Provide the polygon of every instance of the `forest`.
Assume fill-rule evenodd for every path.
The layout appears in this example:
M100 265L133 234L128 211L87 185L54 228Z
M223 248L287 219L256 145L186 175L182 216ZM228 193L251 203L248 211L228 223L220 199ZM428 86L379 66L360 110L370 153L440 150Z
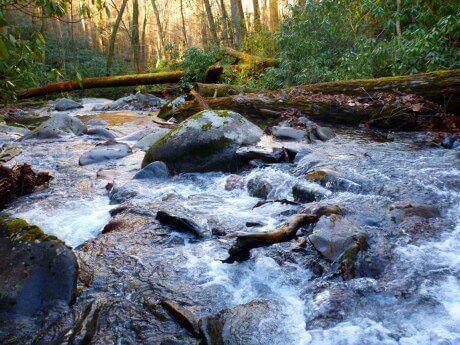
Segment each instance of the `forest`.
M451 0L0 0L0 345L76 344L241 345L443 345L460 343L460 2Z

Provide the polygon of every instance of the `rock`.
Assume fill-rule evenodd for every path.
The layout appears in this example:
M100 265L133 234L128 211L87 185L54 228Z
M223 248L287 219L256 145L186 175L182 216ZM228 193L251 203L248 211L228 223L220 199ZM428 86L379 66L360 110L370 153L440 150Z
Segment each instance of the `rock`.
M359 184L347 179L343 178L339 176L338 172L327 168L322 168L312 171L308 172L306 177L308 181L315 182L328 189L334 192L339 191L358 191L362 188Z
M104 126L104 127L108 125L108 122L104 120L100 119L92 119L87 122L88 127L89 126Z
M332 216L327 219L322 218L317 224L314 231L308 238L313 247L326 259L330 261L336 261L345 251L353 246L361 234L360 234L359 230L347 223L342 221L338 217Z
M94 148L80 156L79 163L82 166L101 162L114 159L119 159L129 155L132 151L129 146L123 143L119 143L115 141L108 141L104 143L99 145Z
M261 227L267 225L261 222L253 221L255 222L247 222L245 223L246 227Z
M17 218L9 219L4 217L0 219L0 262L0 315L5 312L17 315L31 316L40 311L45 311L62 303L69 305L75 301L76 295L76 287L78 272L78 264L75 254L62 242L53 236L47 236L36 226L29 225L26 221Z
M247 186L248 192L250 196L259 198L263 199L267 199L269 194L273 189L273 187L267 180L260 176L255 176L248 181Z
M80 108L84 107L80 104L81 103L76 102L71 99L65 98L61 98L54 101L51 106L51 110L60 111L65 111Z
M97 126L95 127L91 127L87 129L86 134L100 138L109 139L115 139L116 137L116 135L114 133L107 129L101 126Z
M148 129L142 129L122 137L118 138L119 141L138 141L150 133Z
M134 175L133 179L167 179L169 176L169 171L165 163L158 161L151 163L138 172Z
M332 193L326 189L319 186L316 186L312 184L308 185L300 183L296 183L292 188L292 192L294 200L301 203L308 203L321 200L328 196Z
M215 315L207 316L201 319L199 323L200 332L202 335L206 344L229 344L238 345L261 344L280 344L284 342L286 344L297 344L299 339L295 339L295 335L290 333L288 325L292 321L281 308L278 302L271 300L255 300L245 304L239 305L230 309L224 309Z
M165 103L160 109L159 114L158 112L158 117L162 119L170 119L171 115L171 111L186 102L186 95L182 95Z
M146 151L160 139L170 130L167 129L161 128L156 131L148 134L141 138L133 147L138 148L144 151Z
M149 148L142 163L142 168L154 161L164 161L173 173L188 172L223 171L234 171L238 166L236 159L236 152L239 147L245 145L252 145L258 142L263 133L261 129L247 120L239 114L232 111L220 110L215 111L205 110L189 118L180 124L177 128L170 131Z
M150 94L145 94L138 92L134 95L130 95L120 98L115 101L111 103L100 106L95 106L92 110L101 111L126 110L140 110L138 111L156 110L166 102L160 98Z
M272 135L280 139L285 139L297 141L304 139L305 135L305 131L296 129L291 127L283 126L273 126L272 129Z
M423 218L427 219L439 217L441 216L439 209L436 207L431 205L415 204L408 203L408 204L391 205L390 210L391 217L393 221L402 221L410 217L414 217L414 216Z
M243 177L239 175L233 174L231 174L226 180L225 186L225 190L230 191L236 189L241 189L244 187L245 181Z
M169 213L165 211L158 211L156 217L156 218L160 223L171 227L178 231L183 231L188 232L193 234L197 237L200 238L204 236L204 233L201 228L197 223L192 220L188 219L175 215Z
M324 127L318 126L316 125L313 130L313 135L314 133L315 137L323 141L325 141L331 139L335 136L334 132L328 127Z
M31 131L30 130L26 128L17 126L12 126L0 124L0 133L4 133L18 138L27 134Z
M43 123L37 128L29 133L23 136L22 140L31 138L44 139L58 138L66 135L82 135L86 130L86 126L77 118L71 116L67 114L55 114L48 120Z
M289 155L284 149L280 148L266 148L255 146L251 146L247 147L240 147L236 152L236 154L239 158L243 164L247 164L251 160L257 160L269 163L289 162Z

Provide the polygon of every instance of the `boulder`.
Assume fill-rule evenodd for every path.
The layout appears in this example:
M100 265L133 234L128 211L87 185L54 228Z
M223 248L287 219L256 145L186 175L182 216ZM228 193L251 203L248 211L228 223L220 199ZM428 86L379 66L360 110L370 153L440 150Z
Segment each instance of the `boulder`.
M439 217L441 215L439 210L436 206L420 204L412 203L402 204L392 205L390 208L391 219L394 221L402 221L408 218L413 217L418 217L427 219Z
M328 127L323 127L316 125L313 129L313 133L315 136L317 138L323 141L325 141L333 138L335 135L332 129Z
M96 126L94 127L89 127L86 132L87 135L93 136L98 138L109 139L115 139L116 137L116 135L114 133L107 129L101 126Z
M67 135L82 135L86 130L86 126L77 118L71 116L67 114L56 114L48 120L43 123L37 128L22 137L23 140L28 139L34 138L41 139L45 139L58 138Z
M78 272L78 265L76 257L72 250L54 236L47 236L36 226L29 225L26 221L16 218L11 219L4 216L0 221L0 264L0 314L5 312L15 315L31 316L37 313L64 303L68 305L74 302L76 297L76 288Z
M123 143L119 143L115 141L108 141L104 143L99 145L94 148L80 156L79 163L82 166L101 162L114 159L119 159L127 156L132 153L131 148L127 145Z
M289 156L285 149L279 148L267 148L255 146L250 146L248 147L242 147L237 150L236 154L244 165L251 160L257 160L268 163L289 162Z
M54 101L51 106L51 110L60 111L65 111L80 108L84 107L80 104L81 103L76 102L71 99L67 98L61 98Z
M269 194L273 189L274 188L267 180L260 176L255 176L248 181L247 186L248 192L250 196L259 198L263 199L267 199Z
M272 135L280 139L284 139L298 141L304 139L305 135L305 131L285 126L273 126L272 129Z
M129 134L125 136L118 138L119 141L138 141L150 133L148 129L143 129Z
M161 128L156 131L148 134L142 137L133 147L138 148L144 151L146 151L169 131L168 129Z
M308 172L306 176L307 180L318 183L322 186L327 188L334 192L339 191L358 191L362 188L358 183L344 178L340 176L338 172L334 170L326 168L320 168L315 170Z
M176 98L169 101L164 104L160 109L159 114L158 112L158 117L162 119L170 119L171 117L172 110L173 110L179 106L186 102L186 97L185 95L181 95Z
M238 169L238 163L236 157L236 152L239 147L246 145L252 145L258 142L263 133L261 129L247 120L239 114L232 111L220 110L213 111L205 110L189 118L180 124L177 128L170 131L149 148L142 163L142 168L154 161L164 161L173 173L190 172L221 171L231 171Z
M92 110L101 111L128 110L140 110L138 111L147 110L155 110L162 106L165 102L164 100L154 95L148 94L144 94L140 92L135 93L137 94L127 96L120 98L115 101L108 104L96 106Z
M158 161L149 164L141 170L134 175L133 179L167 179L169 176L169 171L165 163Z
M193 234L195 237L200 238L204 236L204 232L201 228L196 222L191 219L185 218L182 216L176 215L163 210L157 212L156 218L161 224L166 225L177 231L187 232Z

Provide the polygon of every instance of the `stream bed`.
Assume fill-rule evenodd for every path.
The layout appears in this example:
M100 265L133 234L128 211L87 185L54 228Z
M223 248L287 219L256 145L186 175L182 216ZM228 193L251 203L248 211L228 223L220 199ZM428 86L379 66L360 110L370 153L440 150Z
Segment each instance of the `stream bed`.
M235 174L217 172L180 174L165 180L132 180L133 176L139 169L144 153L136 149L126 158L85 166L78 166L78 158L100 141L87 136L46 140L30 140L19 143L22 153L7 164L28 162L35 170L48 170L55 177L49 188L18 200L6 211L41 227L46 232L57 236L74 248L80 267L79 294L75 305L67 310L56 312L35 340L38 344L58 341L69 324L78 323L79 317L96 318L96 326L85 331L93 343L193 344L199 342L160 307L160 300L173 300L199 318L215 315L225 309L233 311L221 316L224 344L460 344L460 167L457 151L418 145L416 141L417 134L397 134L375 137L364 131L340 128L333 139L323 142L305 143L293 163L264 164ZM252 250L250 260L229 264L223 263L237 233L273 231L302 209L321 205L338 205L344 215L322 217L313 230L344 228L344 237L351 230L366 234L369 248L360 259L364 268L348 280L341 276L337 265L321 256L308 239L309 232L303 228L298 239ZM298 183L322 190L321 200L301 205L272 202L253 208L260 199L248 190L249 181L264 181L267 188L267 200L293 199L292 189ZM206 231L203 240L158 224L155 218L156 211L165 209L177 212L197 222ZM113 121L109 128L122 136L143 128L159 128L146 114L133 112L128 115L129 122ZM319 169L335 172L336 179L320 185L306 179L305 175ZM435 216L404 211L407 205L427 205L438 211ZM100 234L108 222L116 223L115 230ZM85 120L101 115L85 109ZM110 193L106 189L107 183L114 184ZM90 304L97 312L86 312ZM259 226L247 227L248 221ZM230 186L229 179L237 181Z

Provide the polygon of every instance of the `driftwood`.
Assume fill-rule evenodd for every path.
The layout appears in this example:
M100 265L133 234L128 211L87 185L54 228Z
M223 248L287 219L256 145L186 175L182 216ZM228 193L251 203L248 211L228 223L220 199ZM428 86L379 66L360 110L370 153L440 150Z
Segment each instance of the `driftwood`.
M319 216L310 214L297 214L288 218L288 219L278 230L267 233L250 233L237 236L236 242L229 250L229 257L222 262L227 263L234 263L235 261L240 262L249 259L250 255L250 250L255 248L267 246L277 243L285 242L294 239L299 228L307 225L314 224L319 220Z
M447 130L445 121L439 114L443 112L445 107L448 111L459 112L456 106L460 105L460 70L451 70L426 73L408 76L371 79L354 80L294 87L280 90L255 93L249 93L217 98L206 98L206 104L212 109L225 109L237 111L249 117L266 120L271 118L275 120L288 110L297 109L302 113L314 120L351 125L355 125L370 121L372 127L406 130L425 128ZM178 120L182 120L194 114L200 110L197 101L189 101L166 114L164 118L172 116Z
M227 54L238 59L240 61L246 64L260 68L275 67L279 65L279 60L272 58L265 58L237 51L229 47L226 47L225 50Z
M128 86L143 85L160 84L177 83L181 81L184 75L184 71L172 71L168 72L150 73L144 74L128 75L86 78L80 81L68 81L52 83L39 87L25 89L18 92L18 98L27 98L37 96L43 96L63 92L95 88L110 87ZM215 66L208 69L205 79L205 82L213 83L217 82L224 69L219 66Z

